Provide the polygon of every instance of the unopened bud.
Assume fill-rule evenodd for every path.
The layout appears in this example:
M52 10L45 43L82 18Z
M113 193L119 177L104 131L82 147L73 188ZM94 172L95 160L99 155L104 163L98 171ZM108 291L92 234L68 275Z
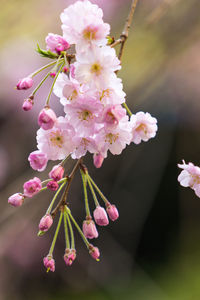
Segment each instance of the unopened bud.
M51 109L49 108L45 108L41 110L38 117L38 123L41 128L45 130L49 130L49 129L53 128L54 125L57 119L55 112Z
M23 195L19 193L16 193L14 194L8 198L8 203L15 207L18 207L22 205L24 201L24 197Z
M97 206L93 213L94 217L96 223L101 226L105 226L109 224L109 222L107 214L104 208L99 206Z
M64 174L64 168L60 165L55 165L52 169L49 174L49 178L51 178L55 181L58 181L62 179Z
M20 80L19 81L16 86L17 89L20 90L25 90L31 88L33 84L33 79L30 77L26 77Z

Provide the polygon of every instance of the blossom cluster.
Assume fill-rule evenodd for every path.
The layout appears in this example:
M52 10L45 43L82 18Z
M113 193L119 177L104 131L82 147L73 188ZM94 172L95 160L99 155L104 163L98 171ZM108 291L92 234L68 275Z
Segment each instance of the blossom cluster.
M87 0L83 0L71 5L61 13L63 35L49 33L46 38L46 50L42 50L38 45L38 53L55 61L52 62L19 81L16 87L19 90L28 89L32 87L34 83L33 77L48 67L52 67L41 82L24 102L22 107L26 111L30 111L34 104L35 94L48 77L52 77L53 81L50 91L44 106L38 116L37 147L28 157L32 169L41 172L45 170L49 160L61 160L60 164L54 166L49 175L49 179L42 182L37 176L24 183L24 191L10 196L8 202L14 206L21 206L26 198L30 198L47 188L56 192L45 214L39 222L39 236L43 235L52 226L56 213L60 210L60 216L49 253L43 260L45 267L51 271L55 271L55 262L53 258L53 252L59 229L62 222L64 220L66 246L64 258L66 264L70 266L76 258L76 254L72 224L77 228L92 257L98 261L100 254L99 249L88 242L88 239L98 238L98 232L95 223L100 226L105 226L109 224L109 217L113 222L119 218L117 207L109 202L90 176L87 169L83 164L83 158L87 152L93 154L93 163L99 169L110 151L114 155L118 155L132 142L137 144L155 137L157 129L157 120L148 113L140 112L133 114L129 110L125 101L126 94L123 90L122 80L116 74L121 68L121 64L111 41L109 43L110 25L103 21L103 12L99 7ZM79 167L83 184L86 216L81 229L72 215L66 201L71 182L75 173ZM63 116L58 116L50 106L50 98L52 92L58 97L63 108ZM73 160L78 160L70 176L65 175L64 165L70 156ZM92 195L96 207L92 216L89 208L87 191L88 187ZM62 188L66 188L61 199L54 208L54 204ZM100 205L96 195L96 191L105 204L105 208ZM76 53L71 53L74 48Z

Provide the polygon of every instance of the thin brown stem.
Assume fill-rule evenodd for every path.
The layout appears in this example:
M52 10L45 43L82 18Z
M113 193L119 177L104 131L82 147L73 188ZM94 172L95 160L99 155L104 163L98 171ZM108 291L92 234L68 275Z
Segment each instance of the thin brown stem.
M60 200L57 205L54 209L51 214L52 218L54 218L59 210L63 207L65 206L69 190L73 179L76 172L80 165L82 161L82 158L80 158L76 163L71 173L68 177L68 182L65 190Z
M121 56L122 58L125 43L128 37L129 31L132 21L133 17L137 4L139 0L132 0L132 2L130 10L124 26L124 28L121 35L120 34L120 38L114 42L111 46L111 47L115 47L116 45L121 44L121 45L118 56L119 60L121 60Z

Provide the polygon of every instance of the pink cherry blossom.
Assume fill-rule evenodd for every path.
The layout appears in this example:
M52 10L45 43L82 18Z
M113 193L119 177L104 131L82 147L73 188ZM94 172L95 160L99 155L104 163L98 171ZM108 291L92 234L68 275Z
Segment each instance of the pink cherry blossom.
M79 135L77 132L75 136L73 139L73 141L76 146L75 150L74 151L71 155L72 158L74 159L78 159L86 154L87 150L88 151L91 153L95 153L97 150L97 146L95 142L94 138L91 137L83 134Z
M49 130L49 129L53 128L54 125L57 120L57 118L55 112L51 109L47 107L47 109L45 106L44 110L43 108L39 114L38 119L38 123L41 128L45 130Z
M182 186L192 188L197 196L200 197L200 168L192 163L190 161L187 165L183 159L183 164L178 164L178 167L182 169L184 169L183 170L178 177L178 180Z
M63 24L62 26L63 32L63 36L68 40L70 44L76 44L76 47L81 50L87 50L87 47L94 44L99 45L106 45L107 42L106 37L109 34L110 28L109 24L103 22L102 18L103 14L102 10L96 5L86 0L87 1L78 1L72 5L66 8L61 15L61 20Z
M52 169L49 174L49 178L51 178L55 181L58 181L62 179L64 174L64 170L65 171L63 167L64 166L59 165L55 165Z
M45 217L44 215L40 221L39 226L39 230L43 231L44 232L48 231L50 227L51 227L53 223L53 219L50 214L46 214Z
M41 190L42 186L41 180L39 178L35 177L34 178L29 180L30 181L25 182L23 186L24 190L24 194L25 196L30 198L36 194Z
M49 269L52 273L53 272L55 271L55 260L51 257L53 256L48 256L44 257L43 262L45 267L46 267L48 273Z
M16 86L17 89L20 90L25 90L31 88L33 84L33 79L30 77L26 77L20 80L19 81Z
M115 73L111 73L108 81L105 82L103 87L99 91L99 95L101 102L105 105L111 105L121 104L125 102L125 97L126 95L124 91L123 90L122 80L121 79L117 77Z
M47 49L47 50L51 50L49 51L57 53L59 54L63 51L66 51L70 46L68 42L61 36L56 34L50 33L49 33L45 40L46 41Z
M77 61L74 63L75 67L75 75L77 80L82 83L92 83L99 89L103 89L108 83L111 78L111 74L117 70L121 69L120 62L117 57L114 49L108 46L100 47L102 48L96 46L86 52L77 53L76 58Z
M15 207L18 207L22 205L24 201L24 197L23 195L19 193L16 193L14 194L8 198L8 203Z
M93 220L87 220L83 221L83 232L86 238L93 239L93 238L97 238L98 236L98 232L96 228L95 224Z
M44 153L38 150L31 152L28 158L28 160L30 163L30 165L32 168L33 169L41 172L44 171L47 165L48 159L47 160L47 155Z
M109 224L109 222L107 214L104 208L99 206L97 206L93 213L94 217L96 223L101 226L105 226Z
M82 96L75 102L74 103L65 105L64 110L68 119L70 124L73 124L77 131L86 133L91 134L94 132L95 128L95 122L101 113L103 109L103 105L97 100L93 98Z
M64 73L60 73L58 77L54 86L54 94L61 99L60 100L60 101L62 105L65 105L70 102L73 101L77 100L77 99L82 91L84 92L83 86L81 87L79 82L74 78L72 76L68 77L68 75Z
M139 112L134 115L131 116L130 123L132 127L132 136L133 134L132 140L135 144L139 144L142 141L147 141L151 138L155 137L157 129L157 122L156 118L152 117L149 113Z
M61 160L65 158L65 157L75 150L75 146L72 140L73 137L75 133L74 129L64 117L59 117L53 128L49 130L44 130L40 128L37 133L37 137L38 149L42 152L46 154L48 159L55 160Z
M105 127L101 128L95 138L99 151L104 158L108 157L107 156L107 152L109 149L111 153L115 155L119 155L126 146L130 144L132 136L131 134L131 130L130 123L127 116L125 116L119 123L117 126L113 127Z
M110 219L113 221L117 220L119 216L119 213L115 205L113 205L109 204L108 206L107 204L106 210L108 214Z

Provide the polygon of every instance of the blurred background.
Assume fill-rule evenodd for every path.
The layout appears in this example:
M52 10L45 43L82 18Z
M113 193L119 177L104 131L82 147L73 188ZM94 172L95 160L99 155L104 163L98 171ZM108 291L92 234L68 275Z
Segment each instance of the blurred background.
M61 34L59 15L65 7L74 2L66 0L28 0L0 0L0 105L0 210L0 300L46 299L107 300L200 300L200 201L192 190L180 187L177 181L178 174L177 163L184 159L200 166L200 98L200 20L199 16L200 0L147 0L139 1L122 60L122 69L118 74L123 80L128 103L134 113L141 110L149 112L158 119L159 130L156 138L137 146L133 144L126 148L121 156L109 156L99 171L93 167L91 155L87 155L86 162L92 176L112 203L116 204L120 212L120 217L116 222L105 228L99 228L100 236L98 240L93 242L101 249L101 259L99 263L92 260L78 235L76 235L77 258L72 267L66 267L63 260L65 246L63 232L60 232L54 255L56 262L56 272L47 274L41 260L48 252L55 226L43 237L37 238L38 222L44 214L52 196L51 192L42 193L17 210L7 205L7 198L13 193L22 191L23 182L36 175L30 168L27 160L28 154L36 149L35 133L38 128L36 119L51 84L51 80L38 92L33 110L29 112L22 112L21 105L30 92L21 92L14 89L17 81L48 62L35 52L37 42L45 49L45 36L50 32ZM123 28L131 0L92 0L104 9L104 20L112 25L111 35L118 38ZM77 173L69 196L72 211L80 225L84 217L83 193L80 187L80 177ZM57 98L51 98L58 115L62 113L62 108ZM43 181L53 165L49 164L46 172L38 175Z

